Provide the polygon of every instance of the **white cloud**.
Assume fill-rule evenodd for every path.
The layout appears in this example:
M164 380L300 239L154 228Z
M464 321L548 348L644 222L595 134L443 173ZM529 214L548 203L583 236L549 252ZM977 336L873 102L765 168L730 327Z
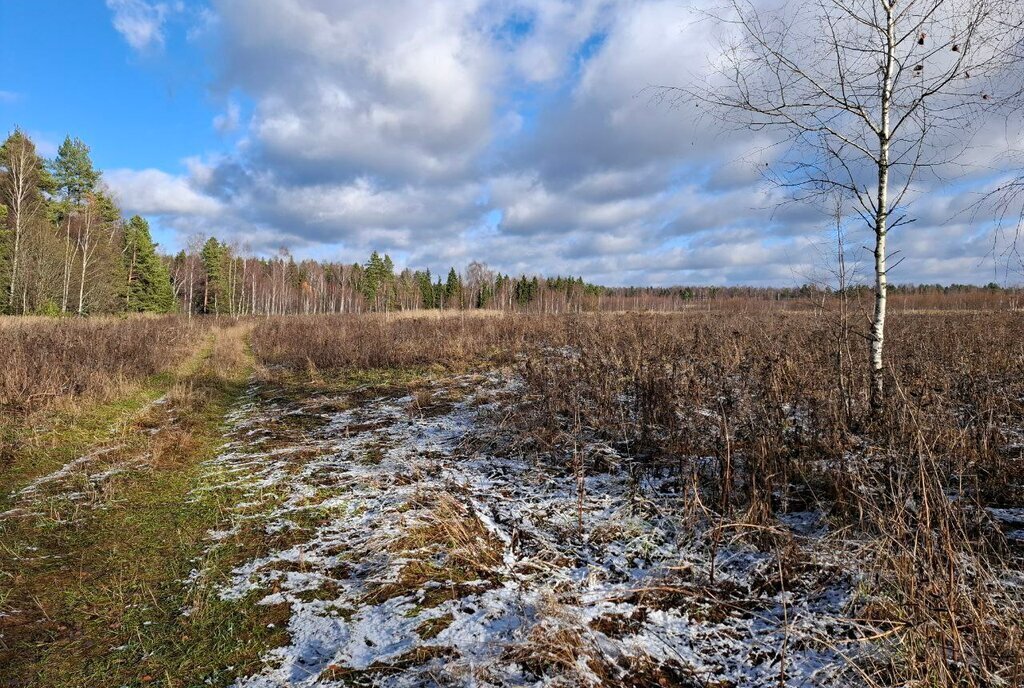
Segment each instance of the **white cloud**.
M181 9L181 5L169 5L165 3L154 3L143 0L106 0L107 7L113 14L113 26L133 49L140 51L163 46L164 42L163 27L168 14L174 9Z
M230 133L235 131L239 128L241 114L240 107L234 100L228 102L227 106L224 112L216 116L213 121L213 125L216 130L221 133Z
M292 163L323 172L340 167L354 175L366 173L443 176L465 169L488 142L499 66L490 44L475 26L481 3L477 0L456 0L410 3L400 0L326 2L322 0L222 0L219 4L227 57L225 81L248 92L255 101L252 131L268 158L279 164Z
M156 169L133 170L123 169L117 169L104 172L104 179L110 187L122 209L127 213L133 213L155 215L198 215L209 216L218 213L223 207L220 201L196 191L186 178L178 177Z
M607 283L791 283L810 271L829 223L813 206L781 205L783 193L765 183L761 170L780 155L765 134L722 131L720 124L652 100L647 85L679 84L707 67L714 37L679 0L373 0L213 0L210 10L200 13L203 42L216 45L216 93L233 95L213 121L215 130L240 134L233 152L187 159L185 177L152 170L116 171L106 176L134 211L161 214L183 233L212 230L269 252L284 244L310 255L357 257L374 249L400 254L413 265L438 270L481 258L504 272L573 273ZM985 280L986 229L948 231L949 217L964 206L941 180L928 180L913 191L931 204L919 208L923 220L894 236L907 259L893 276L899 282L949 273L941 281ZM119 28L133 46L160 45L168 5L137 0L108 0L108 5L142 18L136 31ZM972 169L992 171L992 153L1006 144L993 129L981 136L971 158Z

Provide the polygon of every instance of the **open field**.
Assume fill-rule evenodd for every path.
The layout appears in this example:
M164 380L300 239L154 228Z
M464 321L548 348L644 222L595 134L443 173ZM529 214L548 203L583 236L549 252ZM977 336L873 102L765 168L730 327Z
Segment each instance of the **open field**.
M33 320L0 328L18 363L0 372L4 418L0 512L0 686L716 686L1016 686L1024 683L1024 316L1014 311L899 313L888 330L890 398L882 415L869 412L863 345L834 310L467 317L321 316L256 319Z
M0 688L1024 688L1024 0L625 1L611 0L126 0L0 3L2 50L0 169Z

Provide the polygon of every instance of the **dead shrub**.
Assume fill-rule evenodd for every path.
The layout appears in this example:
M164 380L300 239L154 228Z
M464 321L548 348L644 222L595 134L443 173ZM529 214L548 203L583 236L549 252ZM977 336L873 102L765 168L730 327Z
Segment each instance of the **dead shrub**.
M160 317L77 319L43 319L9 320L0 330L0 349L5 355L4 365L0 369L0 411L6 414L29 412L73 401L84 397L106 399L117 393L123 386L172 369L191 353L207 326L203 320L190 322L182 317Z

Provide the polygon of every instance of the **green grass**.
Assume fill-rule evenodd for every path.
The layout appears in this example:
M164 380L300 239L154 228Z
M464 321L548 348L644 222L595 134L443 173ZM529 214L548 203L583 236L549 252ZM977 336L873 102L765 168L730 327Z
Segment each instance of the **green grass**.
M16 459L9 465L3 467L0 476L0 512L9 506L9 494L34 479L52 472L81 455L100 442L116 438L122 428L151 403L164 394L172 385L176 377L172 372L151 377L136 389L113 400L76 409L55 412L29 426L8 426L5 430L5 439L14 449Z
M211 355L213 339L212 334L195 353L174 369L127 386L111 399L99 402L79 401L70 407L7 423L0 417L0 440L6 444L12 460L0 465L0 512L9 507L11 493L36 478L51 473L101 443L126 438L139 414L151 404L169 391L176 381L195 374Z
M249 558L262 546L260 533L244 531L206 552L206 532L224 525L237 496L226 490L194 490L208 481L204 462L216 455L223 443L223 418L241 394L254 365L248 350L222 362L224 338L241 337L241 330L218 330L204 348L176 371L152 378L114 400L48 416L42 432L22 429L15 462L0 480L2 509L12 505L11 491L100 446L123 445L114 458L156 456L159 433L171 431L152 402L166 393L177 410L166 458L152 458L144 470L129 470L105 482L102 496L83 508L55 493L49 511L34 517L0 521L0 610L10 614L0 618L0 686L63 688L87 686L223 686L257 669L265 651L286 641L288 605L257 605L258 595L240 602L219 600L211 585L186 585L182 583L198 565L210 581L223 581L238 562ZM301 398L344 391L369 394L404 394L423 383L431 369L274 373L265 392ZM330 516L313 510L306 516L314 523Z
M50 514L1 522L0 608L9 614L0 618L0 685L63 688L90 686L190 686L227 685L237 673L255 668L263 651L283 640L286 609L221 601L198 586L183 585L202 549L205 534L222 520L225 495L193 491L203 481L205 460L216 455L223 442L222 418L241 393L252 365L249 358L227 364L217 359L216 341L176 374L155 378L129 396L88 409L74 417L59 418L5 480L8 488L53 470L95 446L115 440L126 445L123 451L143 455L157 445L140 416L149 403L177 384L185 391L166 458L143 470L130 470L109 480L100 503L77 513L77 520L57 519ZM226 548L204 567L216 576L220 562L229 567L231 548ZM224 330L217 337L242 337L241 331Z

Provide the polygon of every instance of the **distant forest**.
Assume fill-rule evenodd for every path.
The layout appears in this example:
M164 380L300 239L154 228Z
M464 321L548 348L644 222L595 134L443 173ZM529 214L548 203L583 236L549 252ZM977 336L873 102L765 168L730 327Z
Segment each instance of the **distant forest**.
M0 312L14 315L109 314L138 312L231 315L311 314L428 309L489 309L550 313L590 310L674 310L722 300L742 300L760 303L807 303L820 298L829 291L813 284L790 288L726 287L605 287L585 282L582 277L549 277L501 274L476 261L461 272L452 267L443 278L427 270L397 269L389 256L374 252L365 263L349 264L308 260L297 261L284 250L272 258L245 256L236 248L211 236L174 255L159 254L146 220L138 216L125 219L91 159L89 147L78 139L66 138L52 161L41 157L29 136L17 129L0 145ZM955 294L978 304L998 291L1016 307L1019 290L1004 290L994 283L984 287L965 285L926 285L894 287L892 293L934 298ZM854 287L853 294L870 298L870 288Z

